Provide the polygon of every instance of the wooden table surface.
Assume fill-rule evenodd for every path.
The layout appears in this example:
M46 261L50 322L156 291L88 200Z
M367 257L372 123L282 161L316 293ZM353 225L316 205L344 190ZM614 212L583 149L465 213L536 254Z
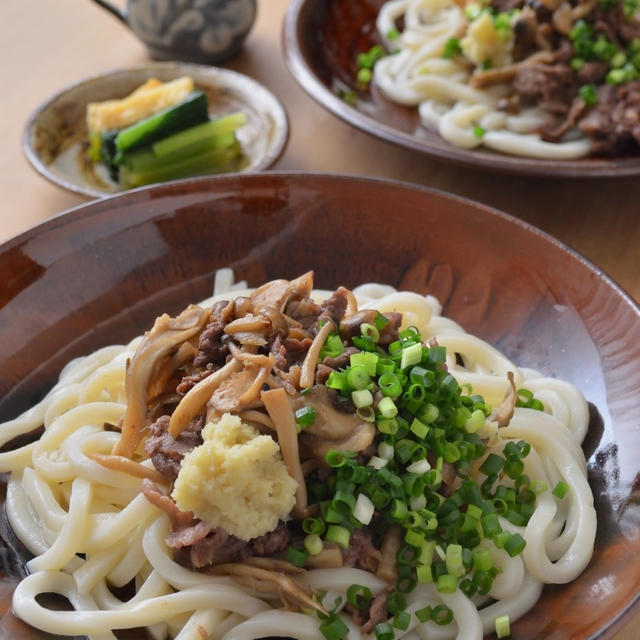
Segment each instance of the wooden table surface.
M556 180L503 176L453 167L391 145L352 128L321 108L300 89L286 68L281 48L281 24L287 0L259 0L259 16L242 53L227 66L261 81L277 95L288 110L291 131L287 149L274 168L353 173L393 178L439 188L489 204L535 225L579 251L621 285L636 301L640 302L640 179ZM31 169L21 151L23 129L28 116L53 93L80 78L115 68L144 63L150 60L143 46L119 22L88 0L1 0L0 5L0 88L0 242L62 211L86 201L49 183ZM616 636L616 640L637 640L640 616Z

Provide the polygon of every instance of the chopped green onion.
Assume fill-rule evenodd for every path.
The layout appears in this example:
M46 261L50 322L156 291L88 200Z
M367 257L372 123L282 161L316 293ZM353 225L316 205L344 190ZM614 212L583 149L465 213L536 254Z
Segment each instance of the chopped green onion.
M401 361L400 365L402 369L418 363L421 361L422 355L422 346L420 343L416 343L403 348L402 352Z
M374 629L374 633L377 640L393 640L395 635L391 623L383 622L376 625Z
M372 324L368 323L362 323L360 327L361 334L363 337L370 338L374 342L378 342L379 338L379 332L376 326ZM371 376L375 371L374 367L374 372L370 372Z
M556 484L556 485L552 491L552 494L556 497L560 499L564 497L567 492L569 488L567 484L561 481Z
M368 389L360 389L351 393L351 398L354 405L357 409L367 407L373 404L373 396Z
M412 529L408 529L405 535L404 539L406 543L413 547L417 548L421 548L425 540L425 533Z
M462 560L462 546L458 544L448 544L446 551L446 556L445 563L449 574L455 577L461 577L465 572Z
M432 609L432 620L439 625L444 626L451 623L453 619L453 612L450 608L445 605L438 605Z
M432 617L432 606L427 606L423 608L416 611L415 614L416 618L422 623L429 621Z
M398 422L393 418L388 419L380 419L377 423L377 427L380 432L384 434L391 435L395 435L398 431Z
M331 372L325 384L327 388L335 389L339 391L348 389L347 376L346 372L332 371Z
M402 392L402 384L396 375L392 373L383 373L378 380L378 385L382 394L386 397L391 397L391 398L399 396Z
M547 491L548 487L547 482L540 480L536 480L530 484L530 489L537 495Z
M460 43L460 39L455 37L451 37L446 42L443 49L442 58L446 59L450 59L457 55L462 54L462 48Z
M412 463L411 465L407 466L406 470L411 473L421 475L427 472L431 469L431 465L426 458L422 459Z
M420 564L416 566L416 576L419 583L432 583L434 580L431 565L426 565Z
M324 524L321 519L310 517L306 517L302 522L302 527L303 531L307 534L322 534L324 531Z
M479 571L488 571L493 565L493 563L490 552L487 548L483 547L477 547L472 550L473 564L474 570Z
M382 458L389 460L393 459L394 455L395 455L395 451L392 445L386 442L381 442L378 446L378 455Z
M346 549L349 545L350 538L350 534L349 530L344 527L333 524L327 528L325 536L325 540L329 542L334 542Z
M326 640L340 640L346 637L349 631L347 626L338 614L334 613L329 616L329 618L320 625L319 630L322 633Z
M295 411L295 419L297 424L304 428L311 425L315 421L316 413L313 407L307 405Z
M496 547L501 549L504 548L507 543L511 537L511 534L507 531L501 531L492 536L492 538Z
M504 459L497 455L492 453L490 453L482 464L479 469L484 475L491 477L496 475L502 470L504 463Z
M510 624L509 615L503 615L495 618L495 628L497 637L499 640L506 637L510 636Z
M362 420L366 422L375 422L375 412L372 406L370 404L369 406L359 407L355 410L358 417Z
M307 559L308 558L308 554L305 550L297 549L294 547L290 546L287 550L285 554L285 559L292 565L300 567L304 567Z
M469 433L476 433L485 423L486 417L483 411L479 409L477 409L472 412L470 417L465 421L464 425L464 429Z
M356 457L356 453L351 451L347 451L329 450L325 455L325 460L329 466L334 467L340 467L347 463L347 460Z
M352 584L347 590L346 595L348 603L352 606L360 610L364 610L368 608L373 599L372 591L368 587L356 584Z
M433 404L429 403L424 406L422 411L419 417L420 421L426 424L430 424L434 422L438 418L440 414L438 407Z
M411 615L406 611L399 611L394 615L393 622L393 626L403 631L407 630L410 624L411 620Z
M504 546L505 551L509 554L510 557L514 557L520 554L524 549L526 545L526 542L520 534L516 533L511 535L509 539L506 542Z
M492 538L496 534L500 533L502 530L501 526L499 522L498 517L495 513L491 513L486 515L481 518L481 524L484 536L488 538Z
M378 404L377 408L380 413L383 417L388 419L396 416L398 412L398 408L390 397L384 397Z
M366 365L354 365L349 367L346 374L347 378L347 382L351 389L358 390L367 388L370 382L370 377L365 366Z
M375 508L370 498L363 493L359 493L355 502L353 510L353 517L364 525L368 525L370 523L374 513Z
M454 593L457 589L457 578L450 574L446 573L439 576L437 579L436 587L439 592L444 593Z
M486 131L486 129L482 127L483 126L476 124L478 125L474 125L473 130L474 137L481 138L485 135Z
M323 544L321 539L318 534L308 534L304 539L303 543L305 548L309 555L316 555L320 553L323 549Z

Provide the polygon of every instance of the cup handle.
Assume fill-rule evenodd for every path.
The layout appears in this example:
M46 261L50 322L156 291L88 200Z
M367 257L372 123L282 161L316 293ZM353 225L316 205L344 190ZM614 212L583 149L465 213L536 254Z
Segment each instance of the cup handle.
M96 4L109 12L126 25L128 24L126 12L120 10L116 7L106 0L93 0Z

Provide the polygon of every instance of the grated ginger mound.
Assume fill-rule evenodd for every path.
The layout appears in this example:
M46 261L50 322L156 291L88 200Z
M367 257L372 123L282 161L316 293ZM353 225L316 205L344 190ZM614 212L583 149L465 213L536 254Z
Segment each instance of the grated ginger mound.
M193 512L199 519L213 527L221 527L227 532L243 540L248 540L274 530L279 520L285 518L294 506L297 483L288 473L281 456L278 444L269 436L260 434L252 427L241 422L239 417L227 413L217 422L207 423L202 432L204 443L185 455L171 496L180 509Z
M467 34L460 42L464 56L480 68L486 63L495 68L504 66L512 62L513 34L511 29L501 31L496 29L491 14L485 11L475 20L468 26Z

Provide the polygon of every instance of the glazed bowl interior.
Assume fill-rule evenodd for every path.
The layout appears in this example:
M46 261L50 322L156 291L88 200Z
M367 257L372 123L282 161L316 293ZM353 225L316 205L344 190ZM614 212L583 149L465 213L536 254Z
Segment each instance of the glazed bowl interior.
M637 609L639 592L640 522L640 395L640 310L611 280L578 255L541 232L506 215L474 203L418 187L358 177L268 173L191 180L139 190L82 206L28 231L0 246L0 263L4 276L0 284L0 420L10 419L42 397L66 362L106 344L123 343L147 329L160 312L174 313L211 293L215 269L229 266L252 286L277 277L292 278L313 268L316 286L325 288L377 281L439 297L445 313L520 364L569 381L581 388L592 408L590 428L584 447L598 515L598 530L594 558L583 574L570 585L547 587L535 608L512 626L518 640L609 638ZM0 600L5 611L23 561L12 545L5 544L4 583ZM14 620L14 627L26 638L26 627Z

